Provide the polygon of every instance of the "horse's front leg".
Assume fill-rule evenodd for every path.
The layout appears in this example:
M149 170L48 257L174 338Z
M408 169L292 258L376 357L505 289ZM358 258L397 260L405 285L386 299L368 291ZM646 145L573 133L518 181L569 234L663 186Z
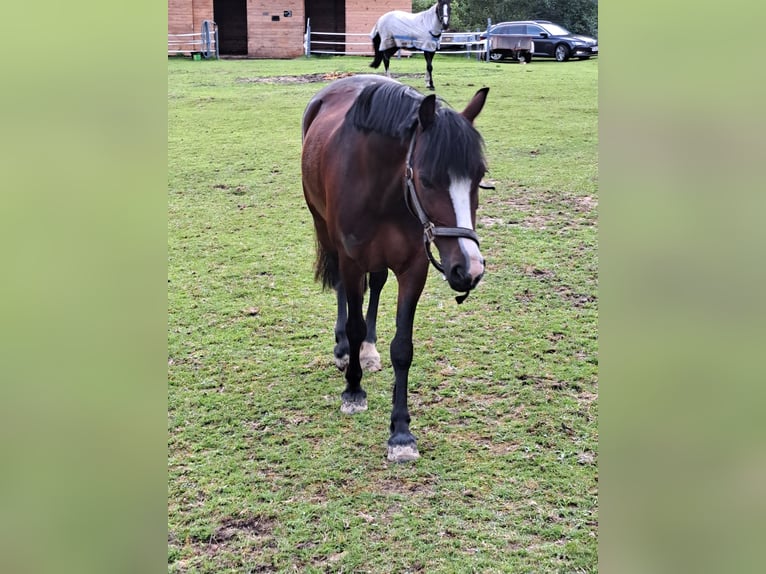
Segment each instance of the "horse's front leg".
M410 461L419 458L415 437L411 433L409 428L410 418L407 398L409 369L412 363L413 353L412 331L416 306L424 286L428 269L427 264L415 271L411 270L399 277L399 290L396 319L396 334L390 346L391 359L395 375L392 400L393 404L390 427L391 435L388 441L388 460L396 462Z
M369 280L370 297L366 317L367 333L362 345L360 352L360 361L363 368L369 371L377 371L381 369L380 356L376 348L377 335L376 334L376 326L379 301L381 292L387 280L388 274L388 269L378 272L370 273Z
M424 53L426 64L426 87L431 90L435 90L432 78L432 73L433 69L432 62L434 56L434 52L429 52L425 51Z
M348 414L353 414L367 410L367 404L366 393L361 386L362 372L360 361L360 349L366 334L366 325L363 316L363 300L364 290L363 286L364 274L355 269L342 269L343 284L346 296L348 315L345 327L346 335L348 339L348 362L345 372L346 387L341 396L342 401L341 412Z

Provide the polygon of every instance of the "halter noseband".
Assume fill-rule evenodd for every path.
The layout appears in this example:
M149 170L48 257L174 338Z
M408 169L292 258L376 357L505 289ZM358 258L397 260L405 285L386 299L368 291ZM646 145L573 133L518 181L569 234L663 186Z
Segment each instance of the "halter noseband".
M436 260L431 251L431 244L436 237L468 238L480 246L479 237L473 229L462 227L451 227L437 226L430 220L418 198L414 181L414 171L412 165L412 156L416 138L414 133L406 155L405 166L405 202L409 210L418 218L424 229L424 245L427 256L432 265L442 274L446 275L443 266ZM467 298L468 292L455 298L459 305Z

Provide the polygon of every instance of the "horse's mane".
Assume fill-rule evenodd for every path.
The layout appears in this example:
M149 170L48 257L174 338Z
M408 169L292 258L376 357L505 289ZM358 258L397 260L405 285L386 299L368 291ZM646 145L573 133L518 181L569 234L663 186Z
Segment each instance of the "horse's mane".
M365 132L371 131L402 140L409 139L418 117L418 110L424 96L409 86L393 82L382 82L368 85L361 91L348 113L347 118L354 127Z
M466 118L453 109L445 106L438 106L436 112L436 121L420 134L416 145L414 162L427 172L426 176L437 182L439 177L451 172L458 177L479 178L483 176L487 168L484 152L484 142L480 134Z
M435 179L451 171L457 176L480 177L486 169L483 138L468 120L437 98L436 121L418 137L414 161L430 172L429 177ZM393 82L382 82L368 85L361 92L348 112L347 119L353 127L365 132L374 132L404 141L411 139L418 121L418 111L424 96L409 86Z

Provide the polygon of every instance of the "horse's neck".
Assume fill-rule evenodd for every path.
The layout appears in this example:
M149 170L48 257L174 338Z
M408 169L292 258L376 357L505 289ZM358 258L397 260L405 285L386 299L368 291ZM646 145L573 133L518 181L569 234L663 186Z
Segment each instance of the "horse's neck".
M441 33L442 29L441 23L441 19L438 10L439 6L438 2L430 8L422 13L424 16L424 20L432 34L437 35Z

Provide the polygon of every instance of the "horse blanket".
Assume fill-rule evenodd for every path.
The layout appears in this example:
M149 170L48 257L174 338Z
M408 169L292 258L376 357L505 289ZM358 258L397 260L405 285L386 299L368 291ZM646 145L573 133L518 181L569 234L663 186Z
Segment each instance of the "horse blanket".
M440 46L441 30L441 24L435 5L431 9L414 14L401 11L392 11L381 16L369 36L373 38L379 33L381 40L380 49L384 50L395 47L404 48L413 48L430 52L438 50Z

